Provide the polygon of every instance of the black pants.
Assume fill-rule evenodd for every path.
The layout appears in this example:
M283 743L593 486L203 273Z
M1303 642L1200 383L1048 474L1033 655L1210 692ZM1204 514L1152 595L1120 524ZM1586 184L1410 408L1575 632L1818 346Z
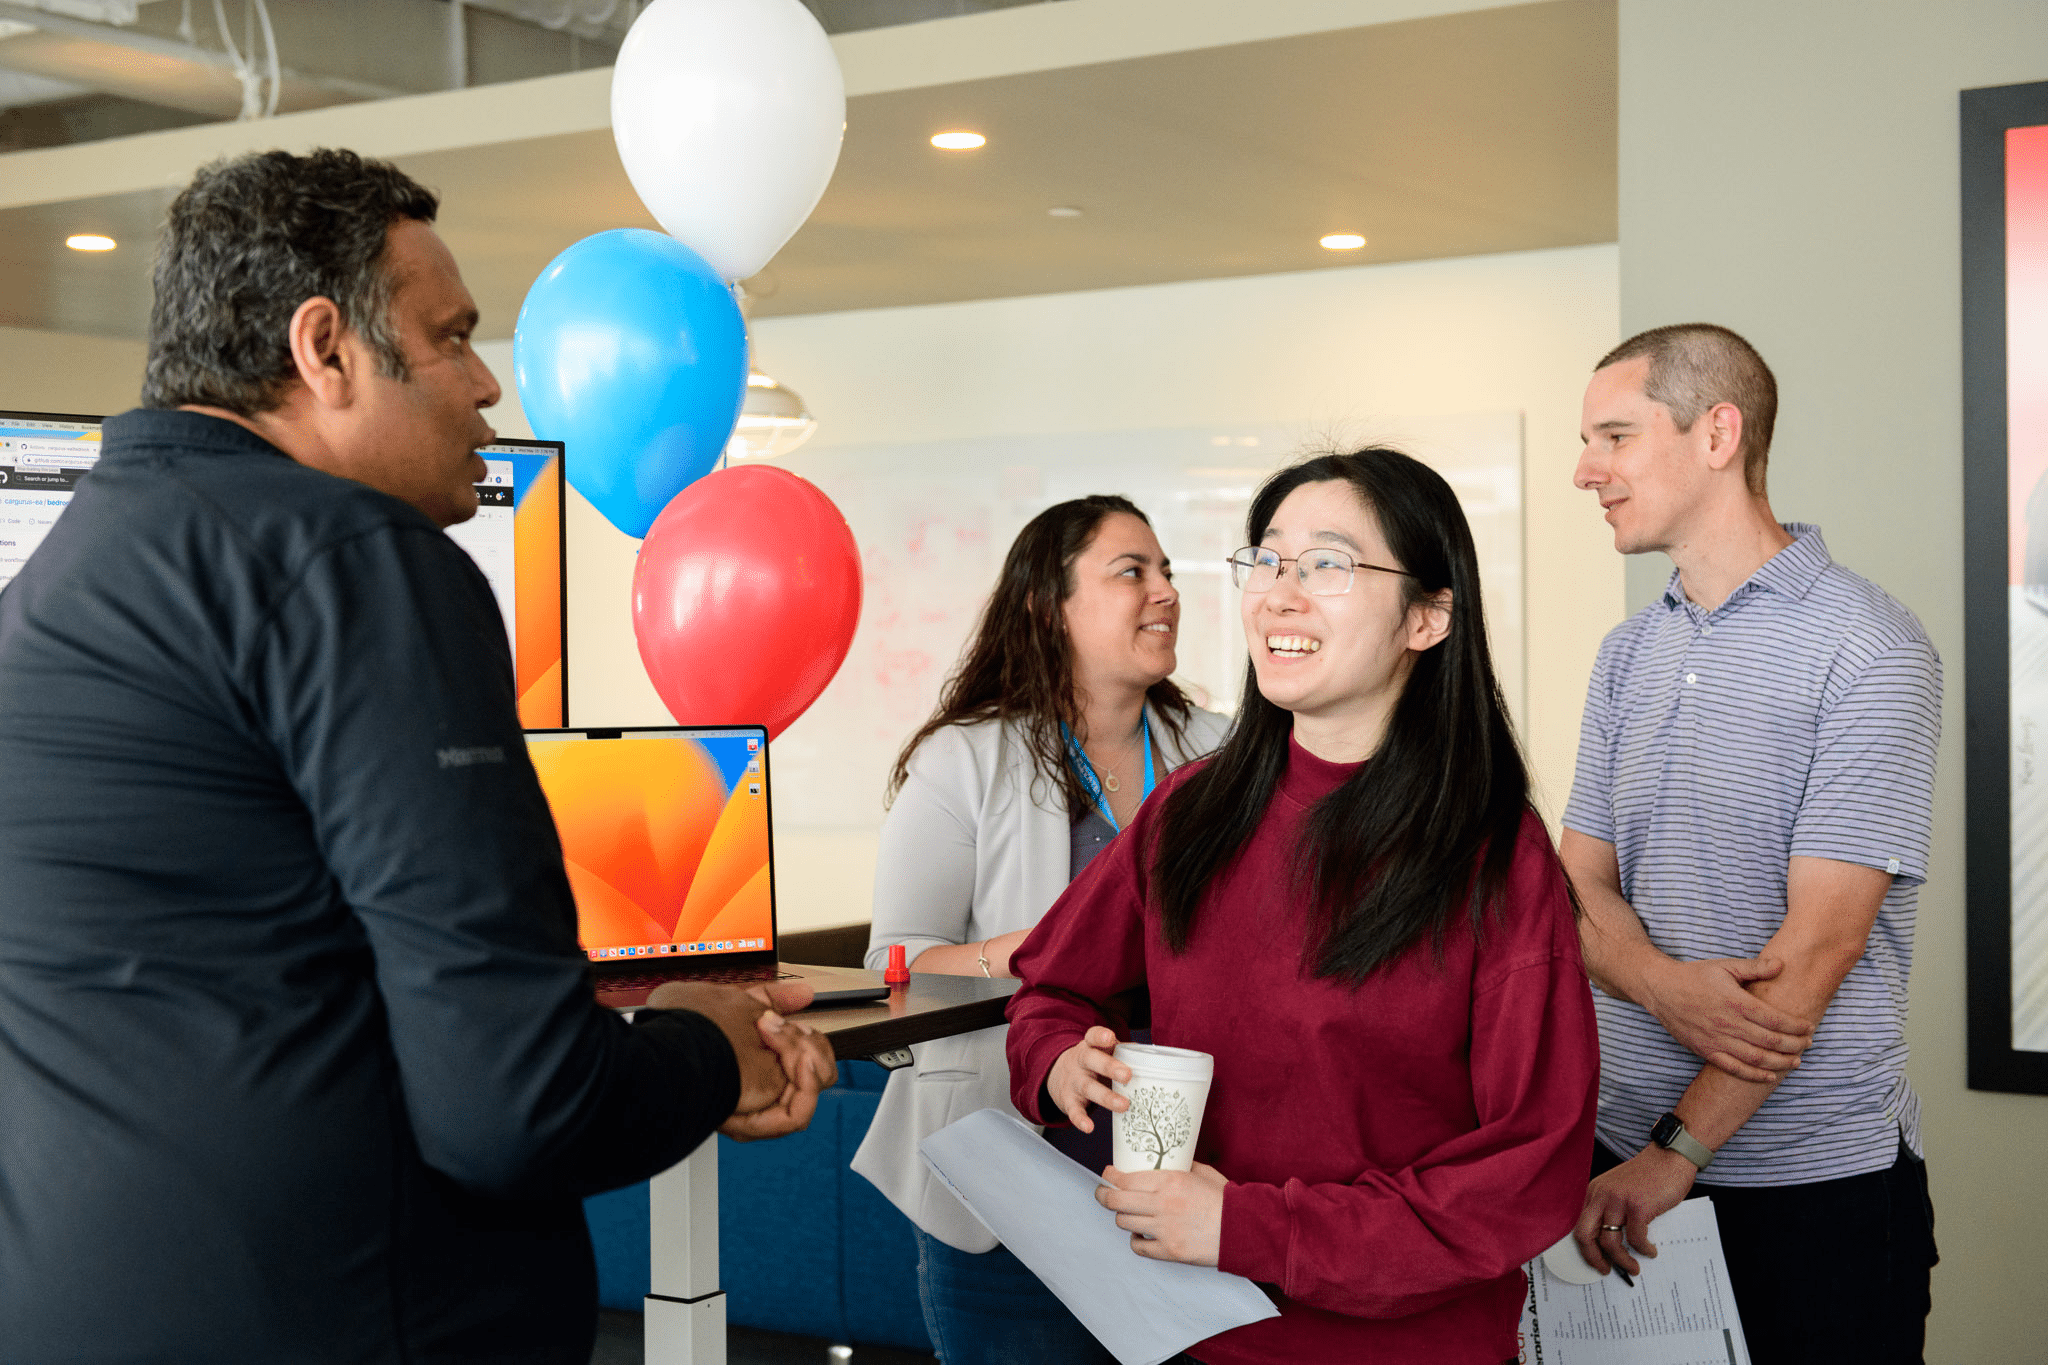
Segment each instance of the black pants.
M1886 1170L1831 1181L1764 1188L1739 1188L1695 1182L1691 1195L1711 1197L1742 1324L1754 1365L1918 1365L1922 1361L1932 1266L1938 1261L1924 1164L1902 1145L1897 1161ZM1619 1164L1622 1159L1596 1143L1592 1173L1597 1176Z

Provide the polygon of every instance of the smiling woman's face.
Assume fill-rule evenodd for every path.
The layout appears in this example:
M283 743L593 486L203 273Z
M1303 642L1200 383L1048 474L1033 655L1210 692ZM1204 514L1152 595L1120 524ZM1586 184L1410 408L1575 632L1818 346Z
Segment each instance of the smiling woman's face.
M1406 603L1408 584L1402 576L1364 567L1404 568L1388 548L1376 516L1348 482L1333 480L1305 484L1291 492L1276 510L1260 543L1287 561L1272 589L1243 593L1240 612L1260 692L1274 704L1295 714L1298 734L1305 721L1321 734L1349 738L1361 757L1373 749L1413 664L1415 653L1442 640L1449 613ZM1340 549L1358 563L1348 592L1332 596L1311 596L1300 583L1293 560L1319 549ZM1330 756L1324 745L1310 744L1311 750Z
M1143 689L1171 675L1175 667L1179 600L1171 581L1170 566L1151 528L1140 518L1121 512L1105 516L1091 540L1077 555L1069 572L1073 587L1062 605L1077 687L1092 694L1133 686Z

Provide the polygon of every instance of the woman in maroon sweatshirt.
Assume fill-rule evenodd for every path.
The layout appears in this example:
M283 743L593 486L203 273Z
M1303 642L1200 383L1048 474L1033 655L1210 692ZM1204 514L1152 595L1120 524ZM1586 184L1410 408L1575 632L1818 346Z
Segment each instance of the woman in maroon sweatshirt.
M1528 779L1490 667L1473 538L1454 495L1439 475L1401 453L1375 449L1309 460L1269 479L1251 507L1248 547L1232 558L1252 662L1243 711L1215 757L1178 770L1054 906L1011 960L1025 983L1008 1011L1014 1101L1033 1120L1089 1128L1088 1103L1124 1108L1108 1084L1129 1074L1110 1054L1136 1000L1148 994L1155 1042L1212 1053L1216 1068L1192 1171L1118 1174L1098 1194L1143 1256L1217 1266L1270 1286L1282 1315L1199 1342L1188 1353L1205 1365L1324 1361L1491 1365L1514 1358L1524 1263L1571 1229L1582 1205L1591 1153L1598 1057L1593 1008L1575 931L1576 906L1546 832L1528 805Z

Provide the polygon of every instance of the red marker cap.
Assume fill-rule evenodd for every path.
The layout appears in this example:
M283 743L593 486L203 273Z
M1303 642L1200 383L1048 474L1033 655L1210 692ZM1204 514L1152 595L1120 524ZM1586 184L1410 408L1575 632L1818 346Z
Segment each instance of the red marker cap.
M911 979L906 960L906 950L904 945L897 944L890 947L887 965L884 975L884 982L889 985L906 984Z

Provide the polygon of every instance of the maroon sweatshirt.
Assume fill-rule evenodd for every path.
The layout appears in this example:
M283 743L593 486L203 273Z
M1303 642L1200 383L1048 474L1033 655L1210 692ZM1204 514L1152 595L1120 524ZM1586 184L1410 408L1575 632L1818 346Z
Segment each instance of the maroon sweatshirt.
M1525 816L1502 916L1476 939L1465 917L1448 934L1441 967L1425 940L1356 987L1312 975L1294 861L1309 807L1357 769L1320 760L1290 742L1290 763L1266 817L1244 849L1210 884L1185 953L1167 950L1148 881L1162 798L1202 764L1177 771L1045 916L1011 961L1024 983L1008 1009L1013 1100L1035 1122L1065 1122L1041 1100L1052 1063L1093 1024L1125 1025L1113 1000L1149 989L1155 1042L1212 1053L1216 1069L1195 1155L1227 1176L1219 1266L1275 1290L1282 1316L1223 1333L1189 1349L1205 1365L1325 1361L1492 1365L1515 1356L1524 1263L1571 1229L1584 1203L1593 1136L1599 1055L1593 1007L1562 872L1540 820Z

